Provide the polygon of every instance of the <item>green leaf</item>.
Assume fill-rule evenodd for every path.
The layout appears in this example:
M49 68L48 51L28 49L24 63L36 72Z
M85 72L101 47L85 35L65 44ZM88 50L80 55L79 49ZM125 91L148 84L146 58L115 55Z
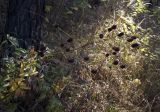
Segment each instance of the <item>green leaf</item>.
M2 86L4 87L9 87L10 85L10 83L7 83Z
M46 5L45 8L45 12L47 12L47 13L51 11L52 7L51 5Z
M78 7L72 7L70 8L77 11L78 9Z
M68 11L67 14L73 14L73 12L72 11Z
M18 43L17 39L14 37L7 35L7 38L9 42L11 42L12 45L16 47L20 46L18 44Z

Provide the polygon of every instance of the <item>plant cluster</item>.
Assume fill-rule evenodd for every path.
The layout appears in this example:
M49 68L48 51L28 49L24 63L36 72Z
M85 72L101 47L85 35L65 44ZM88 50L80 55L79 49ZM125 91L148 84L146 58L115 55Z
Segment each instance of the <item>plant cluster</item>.
M45 46L42 42L38 48L32 47L27 50L18 47L17 41L14 37L8 36L6 41L1 44L6 44L9 49L4 49L4 51L11 51L10 55L3 58L1 62L3 62L1 69L0 82L0 111L7 112L77 112L88 112L92 111L99 112L121 112L126 111L137 112L141 112L145 111L148 104L146 103L143 85L146 84L144 77L151 72L144 73L144 70L148 64L148 60L153 56L150 51L149 38L151 36L149 30L141 28L142 20L136 24L135 17L142 13L146 12L143 1L139 0L134 4L135 8L131 7L133 4L127 1L128 5L123 0L115 2L116 1L102 0L73 0L72 2L69 0L63 0L59 2L53 1L54 7L48 3L45 8L46 13L50 16L45 17L44 29L49 30L49 34L45 41L47 42ZM53 9L56 10L56 17L54 18L51 13ZM108 14L104 9L111 10ZM126 10L123 6L127 5ZM69 28L66 24L70 24ZM48 45L51 49L46 47Z

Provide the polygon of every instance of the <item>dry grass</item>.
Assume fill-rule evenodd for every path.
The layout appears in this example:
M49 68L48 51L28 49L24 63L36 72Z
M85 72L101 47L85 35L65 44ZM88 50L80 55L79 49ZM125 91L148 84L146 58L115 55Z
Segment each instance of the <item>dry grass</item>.
M58 59L63 63L64 61L70 69L71 68L70 74L71 74L73 83L68 84L63 88L61 93L60 98L66 107L66 111L82 111L86 112L93 111L100 112L109 111L109 109L113 108L118 111L123 112L127 111L134 112L140 112L144 110L142 106L144 97L143 92L140 88L140 85L144 82L141 82L139 74L142 71L145 64L145 55L147 55L148 33L142 30L134 21L131 15L132 11L127 7L126 2L122 1L110 1L102 6L92 9L86 8L82 10L75 11L72 15L64 15L61 12L58 16L63 18L55 21L61 21L60 26L54 33L51 31L52 36L48 36L48 40L47 42L52 49L53 47L57 55L62 59ZM126 40L132 36L138 37L133 42L129 42ZM116 29L109 32L107 29L114 25L118 25ZM139 43L141 47L134 48L130 47L134 43ZM116 52L116 56L113 52L113 47L118 47L121 51ZM70 38L73 38L73 42L69 43L66 41ZM74 63L68 63L68 59L74 59ZM123 31L124 35L120 37L116 36ZM67 21L66 26L61 26L64 22L61 20ZM113 64L115 60L119 60L117 65ZM59 42L65 45L64 47L60 47ZM67 47L72 51L66 52ZM121 68L122 65L126 65L124 69ZM85 61L84 57L88 57L87 61ZM108 58L105 54L109 54ZM51 42L52 38L54 43Z
M154 112L160 105L154 105L158 102L159 94L159 84L159 61L159 55L155 58L152 53L157 51L152 46L154 38L149 29L146 28L146 21L151 21L147 19L145 20L141 19L141 16L147 14L140 3L135 8L127 6L128 1L122 0L109 0L102 5L92 8L80 6L76 7L72 4L65 3L64 0L47 1L46 16L44 26L44 40L51 51L50 56L38 59L39 62L43 61L47 64L43 66L44 74L44 81L46 80L47 84L52 87L44 94L50 99L50 97L55 96L62 104L66 112L143 112ZM49 112L51 112L56 108L48 106ZM158 43L158 38L155 43ZM137 37L132 40L133 37ZM59 110L54 110L58 112ZM157 33L155 37L157 37Z

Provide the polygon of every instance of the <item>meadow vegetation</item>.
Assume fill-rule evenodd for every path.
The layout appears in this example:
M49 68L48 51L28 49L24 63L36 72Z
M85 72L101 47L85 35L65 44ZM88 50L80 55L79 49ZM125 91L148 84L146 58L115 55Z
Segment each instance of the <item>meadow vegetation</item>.
M159 34L160 16L159 17L160 10L158 6L151 7L146 0L137 0L133 3L128 0L72 0L47 0L45 10L46 14L44 18L43 29L43 41L37 50L32 46L28 49L19 48L18 42L15 37L6 34L6 40L2 41L0 47L0 52L4 55L1 60L0 83L0 112L159 112L160 108L160 80L159 72L160 62L160 48L159 44L160 40Z

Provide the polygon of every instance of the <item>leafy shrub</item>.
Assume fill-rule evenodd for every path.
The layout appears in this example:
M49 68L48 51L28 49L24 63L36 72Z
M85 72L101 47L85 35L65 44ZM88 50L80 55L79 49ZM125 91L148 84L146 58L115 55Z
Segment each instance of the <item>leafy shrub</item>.
M0 78L0 95L1 103L4 104L1 108L5 110L2 110L8 112L12 110L12 112L17 111L21 111L21 112L25 110L31 111L35 110L42 109L41 111L45 111L44 110L47 105L51 105L47 107L48 112L52 112L50 108L59 109L58 105L59 105L58 101L54 97L53 101L47 101L45 100L49 98L48 93L50 93L52 89L52 86L53 80L49 79L49 77L51 78L50 74L55 77L58 72L60 73L56 67L54 73L53 71L46 73L45 72L43 67L48 65L45 61L47 58L48 60L51 55L51 53L47 50L44 57L39 56L38 53L40 52L35 51L34 47L32 47L28 50L23 49L18 47L17 41L13 36L11 41L10 39L11 47L15 48L12 52L12 56L10 57L6 57L2 59L3 65L4 66L0 69L2 70ZM42 102L48 104L41 104ZM52 96L55 94L49 94ZM60 108L61 111L64 108ZM43 106L45 107L39 107L41 106L39 105ZM4 107L6 106L5 105L10 107ZM54 69L54 67L51 68ZM48 77L48 79L45 78ZM59 77L61 76L56 76ZM33 100L36 99L35 101Z

